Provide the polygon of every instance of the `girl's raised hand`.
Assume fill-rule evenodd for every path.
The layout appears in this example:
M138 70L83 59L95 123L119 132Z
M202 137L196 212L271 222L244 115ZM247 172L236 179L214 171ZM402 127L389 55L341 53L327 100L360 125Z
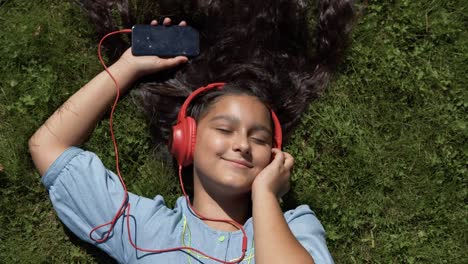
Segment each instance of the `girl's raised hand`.
M179 56L172 58L161 58L157 56L134 56L131 51L131 48L128 48L121 57L120 60L126 63L128 67L128 70L133 71L136 76L139 77L149 74L172 68L184 63L188 61L188 58L184 56ZM166 17L163 22L163 25L167 26L171 24L171 19ZM151 23L152 26L158 26L158 22L154 19ZM181 21L178 26L185 26L187 25L185 21Z
M259 193L265 192L274 194L277 198L281 198L285 194L287 193L290 187L289 179L291 170L294 164L294 158L288 153L275 148L273 148L272 153L274 157L273 161L260 172L256 177L252 185L252 197Z

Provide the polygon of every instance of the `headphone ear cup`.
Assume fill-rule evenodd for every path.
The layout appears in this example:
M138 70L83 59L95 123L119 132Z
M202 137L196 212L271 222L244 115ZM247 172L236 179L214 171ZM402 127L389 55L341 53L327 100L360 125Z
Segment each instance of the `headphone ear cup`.
M186 117L177 124L172 128L173 131L171 147L171 153L176 159L179 165L186 166L190 165L193 161L193 154L195 146L196 136L196 124L195 120L191 117Z

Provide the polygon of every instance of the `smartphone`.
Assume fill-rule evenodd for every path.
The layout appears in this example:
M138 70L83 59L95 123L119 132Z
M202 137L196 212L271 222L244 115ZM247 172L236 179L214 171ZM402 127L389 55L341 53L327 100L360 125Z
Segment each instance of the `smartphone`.
M181 55L182 56L193 57L199 55L200 51L199 44L199 34L197 30L189 26L178 26L174 25L168 26L162 25L158 26L144 25L136 25L132 27L132 51L133 55L138 56L153 55L163 57L173 57Z

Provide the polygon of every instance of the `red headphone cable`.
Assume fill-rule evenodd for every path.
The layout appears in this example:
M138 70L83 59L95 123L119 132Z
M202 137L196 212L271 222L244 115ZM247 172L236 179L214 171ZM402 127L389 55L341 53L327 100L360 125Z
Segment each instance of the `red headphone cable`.
M125 195L121 205L116 214L111 221L98 226L92 229L89 234L89 238L93 241L99 243L105 242L109 237L118 219L123 215L127 218L127 228L130 244L136 249L140 251L152 253L159 253L183 250L193 251L213 260L225 264L232 264L241 262L244 258L247 250L247 235L242 225L233 220L208 218L203 216L194 209L191 204L188 196L185 191L182 176L182 167L180 164L178 172L182 191L189 207L199 219L204 220L229 223L243 232L242 247L242 255L238 258L232 261L225 261L208 255L200 250L190 247L184 246L157 250L155 249L146 249L138 247L133 243L130 230L130 206L128 192L127 188L120 173L118 149L113 129L113 115L120 96L120 87L117 81L111 73L103 60L101 53L101 47L104 40L108 37L112 35L124 33L132 33L131 29L123 29L106 34L99 42L98 51L98 57L105 70L109 75L115 84L117 92L110 114L110 119L109 123L112 141L114 146L116 169L118 176L123 187ZM95 239L92 234L102 227L111 225L110 227L103 237L99 239Z

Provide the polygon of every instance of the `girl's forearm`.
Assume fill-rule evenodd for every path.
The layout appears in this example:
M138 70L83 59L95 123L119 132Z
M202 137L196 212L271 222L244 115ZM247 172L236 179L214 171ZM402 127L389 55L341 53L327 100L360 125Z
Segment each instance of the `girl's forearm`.
M256 193L253 197L253 214L255 255L256 263L262 264L265 263L315 263L310 255L302 246L294 236L289 228L277 199L275 195L271 193L266 192L264 193Z
M117 93L114 83L107 72L103 71L79 90L72 96L48 118L46 122L33 134L29 141L29 147L32 158L41 175L43 175L52 162L68 147L73 146L80 145L90 134L99 120L113 102ZM125 91L137 77L136 73L130 70L125 60L120 60L108 68L119 84L121 93Z

